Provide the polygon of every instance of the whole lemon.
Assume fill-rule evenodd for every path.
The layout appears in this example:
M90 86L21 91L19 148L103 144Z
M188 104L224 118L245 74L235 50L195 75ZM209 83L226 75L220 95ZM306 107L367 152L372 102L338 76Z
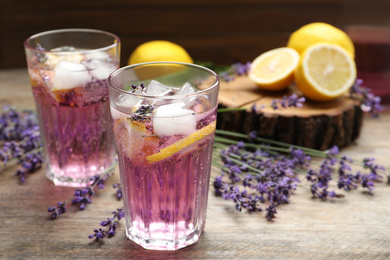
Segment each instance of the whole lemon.
M193 63L193 59L191 57L184 48L179 45L169 41L159 40L152 41L146 42L140 45L134 50L129 59L128 62L129 65L140 63L158 61L169 61L189 63Z
M301 54L307 47L316 43L320 42L324 42L336 44L344 48L349 53L352 58L354 58L355 52L354 46L352 41L346 33L339 29L329 24L320 22L315 22L303 26L291 34L288 40L287 46L296 50Z

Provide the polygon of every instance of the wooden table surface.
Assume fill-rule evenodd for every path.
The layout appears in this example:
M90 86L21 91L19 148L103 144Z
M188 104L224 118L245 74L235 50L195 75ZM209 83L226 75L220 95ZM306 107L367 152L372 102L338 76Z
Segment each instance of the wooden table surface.
M74 207L68 205L68 212L56 220L50 220L47 210L49 206L73 196L74 188L55 187L45 176L43 169L28 176L26 183L21 185L13 174L16 168L12 163L0 173L0 259L184 259L390 259L390 184L378 183L372 195L359 190L344 193L346 198L324 201L312 198L304 177L301 176L302 184L291 198L289 204L278 207L278 217L272 222L265 220L264 213L252 214L236 211L232 203L215 196L211 186L205 231L197 244L174 252L145 250L125 238L124 221L120 222L117 235L112 238L97 242L88 239L88 235L93 233L93 229L98 228L100 222L110 216L110 212L121 206L122 202L116 200L111 185L119 181L118 169L109 180L104 190L99 190L85 211L79 211ZM356 158L375 157L380 165L390 166L390 112L383 112L380 119L373 119L368 116L364 118L363 130L357 141L341 152ZM26 69L0 70L0 105L11 104L17 108L34 107ZM212 176L216 176L219 170L213 169Z

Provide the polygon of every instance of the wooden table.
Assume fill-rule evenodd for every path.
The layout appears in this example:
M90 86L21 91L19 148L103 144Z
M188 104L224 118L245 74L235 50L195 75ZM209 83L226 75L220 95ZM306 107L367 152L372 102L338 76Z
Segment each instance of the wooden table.
M26 183L21 185L13 174L17 166L11 164L0 173L0 259L63 259L67 258L96 259L290 259L390 259L390 186L384 182L377 184L372 195L365 193L360 189L348 192L345 198L325 201L312 198L304 176L300 176L304 187L299 187L288 205L279 206L276 220L272 222L266 220L263 213L251 214L236 211L232 203L215 196L211 186L205 231L197 244L175 252L153 251L145 250L128 240L125 235L124 222L121 221L116 237L97 242L87 239L100 222L110 216L110 212L121 206L122 202L116 200L111 185L119 181L118 170L108 181L105 190L99 190L85 211L79 211L68 205L68 212L55 221L49 220L48 207L71 197L75 189L56 187L47 180L42 170L28 176ZM390 151L390 113L385 111L379 119L365 117L362 134L354 144L342 151L355 158L376 157L379 163L389 167ZM14 69L0 71L0 105L11 104L18 108L34 107L26 69ZM218 170L213 168L212 175L217 176Z

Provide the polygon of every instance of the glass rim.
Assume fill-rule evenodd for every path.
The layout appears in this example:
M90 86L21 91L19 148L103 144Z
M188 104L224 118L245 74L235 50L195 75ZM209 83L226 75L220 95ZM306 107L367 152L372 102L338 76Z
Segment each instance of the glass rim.
M218 87L220 83L220 79L217 73L210 69L200 65L196 64L180 62L166 61L157 61L155 62L147 62L134 64L125 66L114 71L110 74L107 80L110 88L114 89L114 90L127 95L138 97L154 99L179 99L184 97L188 97L201 95L214 89ZM148 65L164 65L162 64L171 65L181 65L201 70L208 72L212 76L214 76L215 80L212 85L205 89L194 92L196 93L178 95L168 96L161 96L145 95L133 93L129 92L131 91L124 90L118 87L112 82L112 78L123 71L132 69L138 67Z
M120 43L120 38L116 35L110 32L105 31L96 29L80 28L68 28L66 29L62 29L50 30L34 34L27 38L24 42L24 46L25 48L36 52L47 53L54 53L66 55L69 54L69 55L77 53L84 53L89 52L104 51L115 47L119 45ZM91 50L73 51L54 51L42 49L36 49L38 48L32 46L28 43L29 41L37 38L40 37L52 34L60 33L64 33L66 32L82 32L91 33L102 34L110 36L114 39L114 43L111 44L100 48L90 49Z

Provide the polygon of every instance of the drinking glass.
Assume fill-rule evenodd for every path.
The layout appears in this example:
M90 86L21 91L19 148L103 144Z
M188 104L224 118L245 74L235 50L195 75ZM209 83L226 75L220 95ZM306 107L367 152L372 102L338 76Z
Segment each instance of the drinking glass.
M205 226L206 213L214 135L216 124L217 99L219 87L219 77L212 71L199 65L171 62L153 62L133 65L119 69L110 75L109 82L110 105L113 121L113 126L118 155L126 223L126 233L129 239L147 249L164 250L176 250L197 242Z
M87 186L93 177L108 171L114 166L116 154L110 114L107 81L108 75L119 67L120 41L118 37L110 33L98 30L86 29L63 29L44 32L29 37L24 43L29 75L43 143L43 152L46 164L46 176L57 185L63 186L82 187Z

